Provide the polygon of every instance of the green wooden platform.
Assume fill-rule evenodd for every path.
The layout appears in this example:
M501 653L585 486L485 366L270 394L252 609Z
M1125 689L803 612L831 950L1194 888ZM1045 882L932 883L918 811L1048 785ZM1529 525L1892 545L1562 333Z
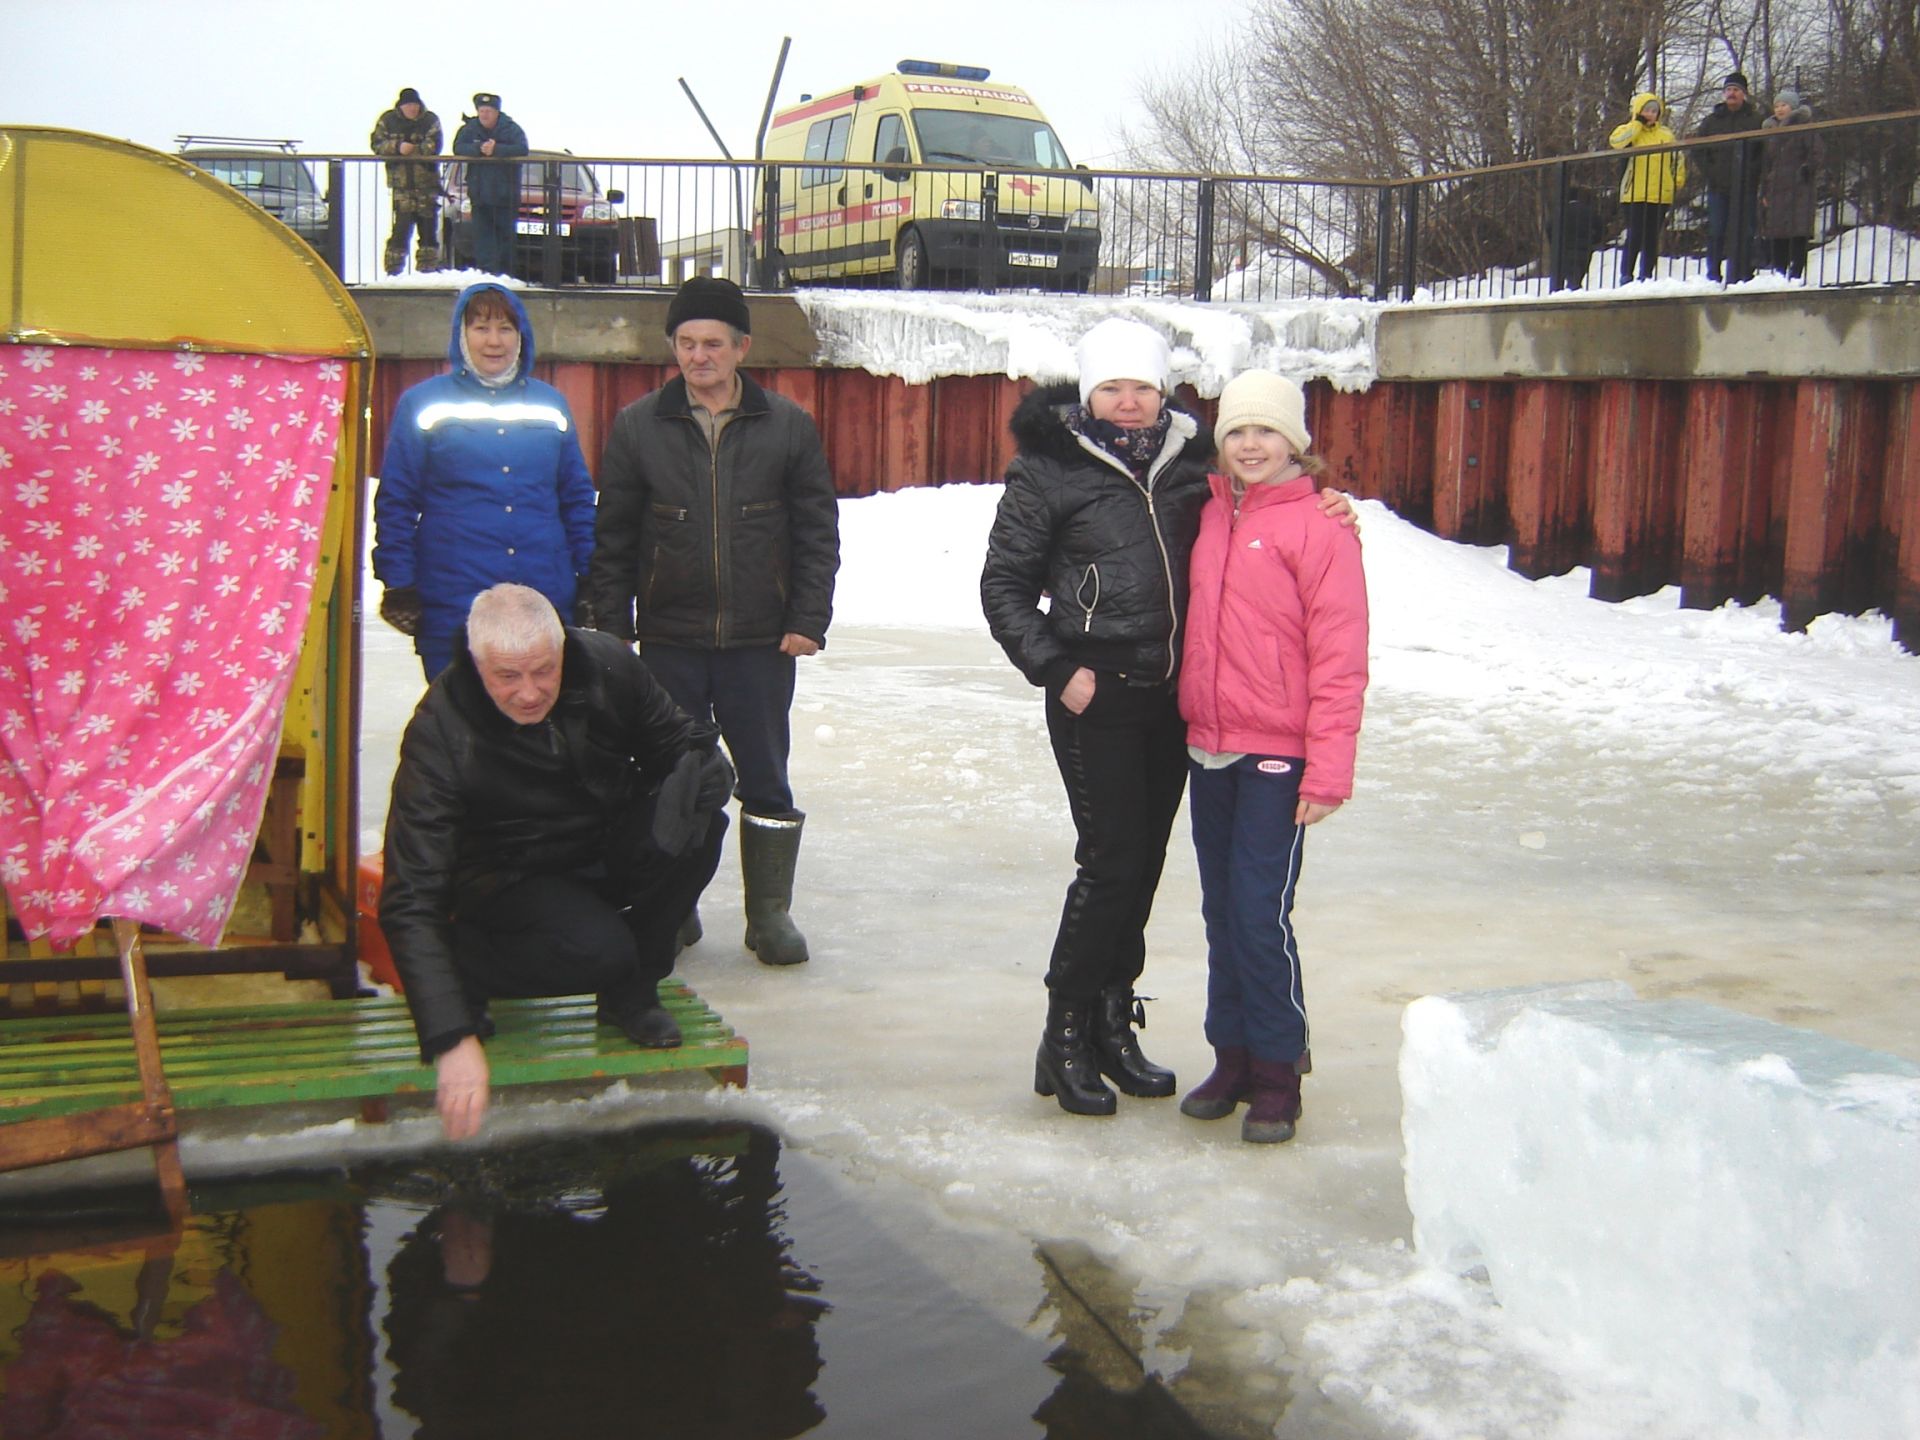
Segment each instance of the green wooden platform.
M161 1056L177 1110L340 1099L371 1099L435 1089L434 1069L419 1063L416 1035L403 998L379 998L166 1012L157 1017ZM498 1033L485 1044L493 1088L542 1082L631 1077L694 1070L709 1071L721 1084L746 1085L749 1045L687 987L671 979L660 986L662 1002L679 1023L686 1041L676 1050L641 1050L612 1028L595 1023L593 996L495 1001L490 1008ZM142 1094L127 1016L108 1013L0 1021L0 1122L76 1113L139 1100Z

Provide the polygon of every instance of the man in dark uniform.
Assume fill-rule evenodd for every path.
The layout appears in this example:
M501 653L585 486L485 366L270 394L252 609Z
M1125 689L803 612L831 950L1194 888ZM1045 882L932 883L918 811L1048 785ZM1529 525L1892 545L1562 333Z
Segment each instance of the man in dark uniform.
M477 596L450 665L430 686L405 731L387 821L380 921L404 986L424 1059L437 1067L437 1106L449 1139L476 1134L488 1105L487 1002L491 997L597 993L599 1019L644 1048L669 1048L682 1043L677 1024L660 1004L657 986L673 969L676 930L717 867L733 776L710 728L698 726L674 705L634 653L612 636L564 628L550 601L529 587L503 583Z
M492 274L510 274L516 222L521 202L520 165L469 164L465 179L473 226L476 266ZM464 118L453 145L454 153L472 159L489 160L525 156L530 150L524 130L500 109L500 96L493 92L477 92L473 97L476 115Z
M418 90L408 86L400 91L395 106L379 116L370 138L372 152L390 158L386 168L394 213L393 228L385 246L384 267L388 275L399 275L405 267L409 239L417 233L416 270L423 273L440 269L439 232L439 205L441 194L438 163L425 157L439 156L443 148L443 134L438 116L424 106Z

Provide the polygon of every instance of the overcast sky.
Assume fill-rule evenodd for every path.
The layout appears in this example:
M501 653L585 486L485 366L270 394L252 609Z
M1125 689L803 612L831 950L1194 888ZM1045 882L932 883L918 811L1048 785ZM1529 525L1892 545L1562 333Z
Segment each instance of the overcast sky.
M799 5L762 0L686 5L470 0L447 6L376 0L291 4L276 0L0 0L0 122L80 128L169 150L180 133L299 139L307 151L362 152L374 119L406 84L417 87L451 134L475 90L496 90L535 146L605 156L712 158L718 153L676 81L684 75L736 157L749 156L782 36L793 39L778 103L883 73L907 56L982 65L1037 97L1076 162L1112 163L1121 126L1137 118L1140 83L1170 72L1242 11L1238 0L1209 7L1211 31L1167 0L965 0L939 7L825 0Z

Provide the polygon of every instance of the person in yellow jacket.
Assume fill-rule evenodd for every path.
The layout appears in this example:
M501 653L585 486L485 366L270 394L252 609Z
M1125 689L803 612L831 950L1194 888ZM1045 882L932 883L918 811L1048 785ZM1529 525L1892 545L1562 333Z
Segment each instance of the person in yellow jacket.
M1682 151L1634 155L1625 164L1620 190L1625 231L1620 266L1620 283L1625 284L1636 277L1645 281L1653 274L1669 209L1686 177L1686 163ZM1677 137L1664 122L1664 104L1653 92L1641 92L1632 98L1632 118L1612 131L1609 143L1613 149L1634 149L1674 144Z

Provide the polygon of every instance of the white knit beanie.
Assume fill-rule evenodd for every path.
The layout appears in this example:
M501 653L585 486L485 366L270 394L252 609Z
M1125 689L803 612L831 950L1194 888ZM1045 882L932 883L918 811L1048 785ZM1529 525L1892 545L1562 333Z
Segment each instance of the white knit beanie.
M1290 379L1268 371L1255 370L1243 373L1229 382L1221 393L1214 431L1217 444L1223 447L1230 431L1251 424L1262 425L1282 435L1297 456L1307 453L1312 443L1305 416L1305 396L1300 386Z
M1095 387L1108 381L1126 379L1152 384L1164 394L1170 387L1171 355L1165 339L1155 329L1136 321L1111 317L1092 327L1080 340L1077 353L1081 402L1087 403Z

